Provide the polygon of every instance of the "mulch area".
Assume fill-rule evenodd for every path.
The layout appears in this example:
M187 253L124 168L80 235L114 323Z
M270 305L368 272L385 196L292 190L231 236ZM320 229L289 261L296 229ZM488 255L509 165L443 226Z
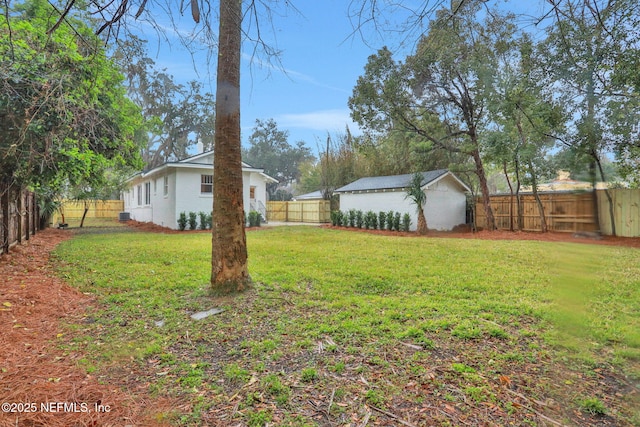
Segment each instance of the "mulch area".
M163 424L147 410L162 411L163 404L140 396L127 393L118 387L102 383L77 365L82 355L59 348L55 342L63 336L62 323L79 324L88 305L92 304L92 298L72 288L54 274L50 253L55 246L73 235L68 231L47 229L34 236L27 242L15 247L7 254L0 256L0 343L0 392L2 407L0 414L0 426L45 426L49 427L90 426L157 426Z
M93 303L92 297L72 288L54 274L50 252L61 242L72 237L73 233L68 230L47 229L0 257L0 345L0 394L3 405L0 415L0 426L161 426L163 421L155 414L168 413L174 403L151 398L143 392L123 391L120 386L107 384L86 372L78 363L83 355L61 349L55 342L64 334L62 324L81 324L86 308ZM442 237L505 240L530 240L615 245L640 248L640 238L603 237L599 239L576 237L569 233L477 232L432 232L425 237ZM184 233L150 224L131 221L127 224L132 230L168 233ZM367 230L347 229L356 232L412 236L417 234ZM211 231L199 230L185 233L204 233ZM328 228L345 229L341 227L324 226Z

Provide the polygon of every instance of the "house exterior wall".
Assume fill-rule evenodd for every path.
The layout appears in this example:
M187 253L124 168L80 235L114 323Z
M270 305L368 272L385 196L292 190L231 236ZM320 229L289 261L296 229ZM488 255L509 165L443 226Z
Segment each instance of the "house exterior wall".
M466 197L452 177L446 177L426 188L427 200L425 207L425 215L428 227L435 230L450 230L457 225L466 223ZM354 193L340 193L340 210L344 212L353 209L365 212L370 210L377 213L381 211L387 212L391 210L402 214L409 213L411 217L411 230L417 230L417 219L416 206L407 199L405 190L391 190Z
M181 212L201 212L211 213L213 205L213 193L201 193L201 175L213 175L213 168L178 168L168 167L158 173L144 177L138 176L131 181L129 189L122 193L121 198L124 202L124 211L130 213L130 219L142 222L150 222L173 229L179 228L177 221ZM249 212L250 200L250 186L256 186L255 194L256 198L266 206L266 184L265 179L259 172L243 171L243 200L246 212ZM145 198L145 183L149 183L150 194L149 199ZM164 192L164 176L168 179L168 190L166 196ZM138 204L138 194L141 190L140 199L142 204ZM148 199L151 203L146 203Z

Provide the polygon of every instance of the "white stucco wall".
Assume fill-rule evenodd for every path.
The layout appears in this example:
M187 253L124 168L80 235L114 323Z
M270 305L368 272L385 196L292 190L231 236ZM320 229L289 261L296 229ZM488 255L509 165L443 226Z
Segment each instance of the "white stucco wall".
M213 206L213 197L211 193L201 193L201 174L213 174L212 168L183 168L167 167L156 173L143 178L139 176L130 182L130 188L121 195L124 202L124 211L130 213L131 219L142 222L152 222L156 224L174 229L178 228L177 220L181 212L202 212L211 213ZM266 184L265 179L259 172L243 171L243 202L248 213L250 202L250 186L256 186L256 199L266 205ZM145 204L144 190L146 181L150 183L151 195L151 204ZM164 176L168 176L168 194L164 195ZM138 205L138 190L140 184L142 191L142 204Z
M429 229L440 230L450 230L457 225L466 223L466 197L452 177L446 177L426 188L427 200L425 207L425 215ZM354 209L366 212L370 210L377 213L381 211L387 212L391 210L402 213L410 213L412 222L411 229L415 230L417 226L417 219L416 206L405 198L406 192L402 190L387 190L372 192L348 193L340 193L340 210L344 212Z

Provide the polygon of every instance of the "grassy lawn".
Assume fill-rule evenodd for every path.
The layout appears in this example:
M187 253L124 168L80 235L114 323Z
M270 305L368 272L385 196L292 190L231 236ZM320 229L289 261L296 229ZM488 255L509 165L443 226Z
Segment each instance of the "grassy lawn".
M56 252L61 274L71 284L98 297L83 324L71 325L60 344L86 355L80 363L97 377L131 388L140 387L153 395L176 398L185 403L173 413L161 414L179 425L267 425L310 426L339 425L533 425L640 425L640 250L583 244L376 236L363 233L304 227L282 227L247 233L254 290L233 298L215 299L208 296L210 238L208 234L157 234L137 233L83 234L61 245ZM199 321L190 319L190 313L220 307L226 311Z

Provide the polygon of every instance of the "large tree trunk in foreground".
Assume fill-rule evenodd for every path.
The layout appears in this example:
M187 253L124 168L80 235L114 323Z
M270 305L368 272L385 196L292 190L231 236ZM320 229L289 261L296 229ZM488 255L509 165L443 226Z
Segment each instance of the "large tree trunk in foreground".
M248 273L243 194L240 129L240 69L242 0L220 0L220 18L217 75L215 134L214 147L213 206L212 259L211 287L214 294L223 294L243 291L252 283Z

